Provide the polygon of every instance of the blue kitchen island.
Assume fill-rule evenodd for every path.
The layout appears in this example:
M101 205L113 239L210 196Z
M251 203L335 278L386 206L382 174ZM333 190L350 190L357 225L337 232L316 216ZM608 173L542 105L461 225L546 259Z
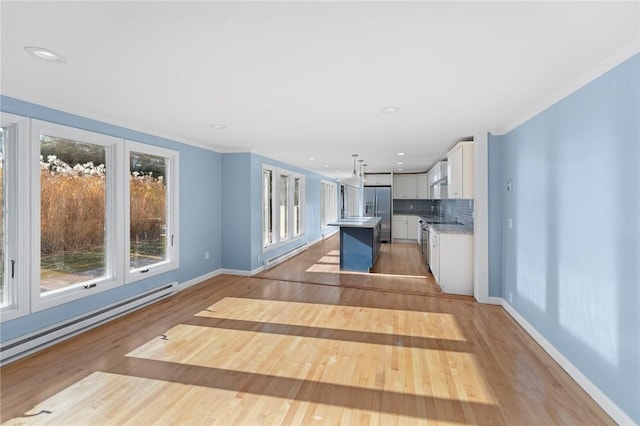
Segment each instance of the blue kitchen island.
M328 225L340 227L340 269L346 271L369 272L375 264L380 246L381 238L381 217L346 217Z

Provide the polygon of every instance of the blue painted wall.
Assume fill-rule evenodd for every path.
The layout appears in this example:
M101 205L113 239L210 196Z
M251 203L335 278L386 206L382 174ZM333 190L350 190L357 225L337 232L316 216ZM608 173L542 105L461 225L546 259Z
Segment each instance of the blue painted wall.
M490 134L488 136L488 227L489 263L488 267L489 275L489 296L494 297L502 297L502 253L503 238L502 225L503 221L502 212L502 195L504 184L502 173L502 137Z
M502 259L502 296L578 369L636 422L640 423L640 63L640 53L626 61L502 137L490 139L490 164L502 164L491 171L490 211L492 215L491 227L502 222L502 252L492 243L490 255ZM500 171L504 180L513 179L514 191L506 193L502 184L502 200L496 194ZM507 227L507 218L513 218L513 229ZM499 274L492 269L492 278L499 282ZM502 210L494 209L502 201Z
M221 268L222 262L221 228L222 174L221 154L166 139L51 109L4 96L0 96L0 107L2 111L123 138L176 150L180 152L180 268L176 270L97 294L93 296L61 305L10 321L0 324L1 340L6 341L81 314L130 297L173 281L185 282ZM210 260L205 260L204 255L205 250L210 252Z
M250 153L235 153L231 154L222 154L222 162L224 179L222 185L222 221L224 225L222 231L223 250L222 255L222 264L224 268L229 269L247 271L251 270L251 247L249 243L252 238L252 217L255 213L254 208L251 204L252 177L250 172L252 160Z

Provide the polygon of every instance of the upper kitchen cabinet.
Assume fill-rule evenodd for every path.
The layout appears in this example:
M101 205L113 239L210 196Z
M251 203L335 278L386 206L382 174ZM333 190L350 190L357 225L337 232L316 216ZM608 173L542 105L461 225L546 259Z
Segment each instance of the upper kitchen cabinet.
M417 175L413 174L401 174L393 176L393 199L418 199L417 179Z
M365 185L370 186L392 186L392 178L391 174L366 174Z
M417 175L417 199L429 199L429 188L430 186L428 180L428 173L422 173Z
M473 182L473 142L465 142L457 143L447 154L447 160L448 198L459 199L473 199L474 195Z

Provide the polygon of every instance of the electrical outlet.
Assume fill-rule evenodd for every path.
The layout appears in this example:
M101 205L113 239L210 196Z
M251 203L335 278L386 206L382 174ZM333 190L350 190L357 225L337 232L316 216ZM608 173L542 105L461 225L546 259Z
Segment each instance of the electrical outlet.
M508 295L509 302L510 304L513 303L513 296L512 292L509 292Z
M513 220L512 218L508 218L508 227L511 229L513 226Z
M205 259L205 260L209 260L210 256L210 255L209 251L206 251L204 255Z

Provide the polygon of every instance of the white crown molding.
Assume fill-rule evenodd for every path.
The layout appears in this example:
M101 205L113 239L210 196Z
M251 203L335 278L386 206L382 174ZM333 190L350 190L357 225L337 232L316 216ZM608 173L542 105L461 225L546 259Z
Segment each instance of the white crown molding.
M581 74L574 80L527 112L521 115L503 128L491 133L497 135L504 135L535 116L589 83L639 52L640 52L640 36L626 45L586 72Z

